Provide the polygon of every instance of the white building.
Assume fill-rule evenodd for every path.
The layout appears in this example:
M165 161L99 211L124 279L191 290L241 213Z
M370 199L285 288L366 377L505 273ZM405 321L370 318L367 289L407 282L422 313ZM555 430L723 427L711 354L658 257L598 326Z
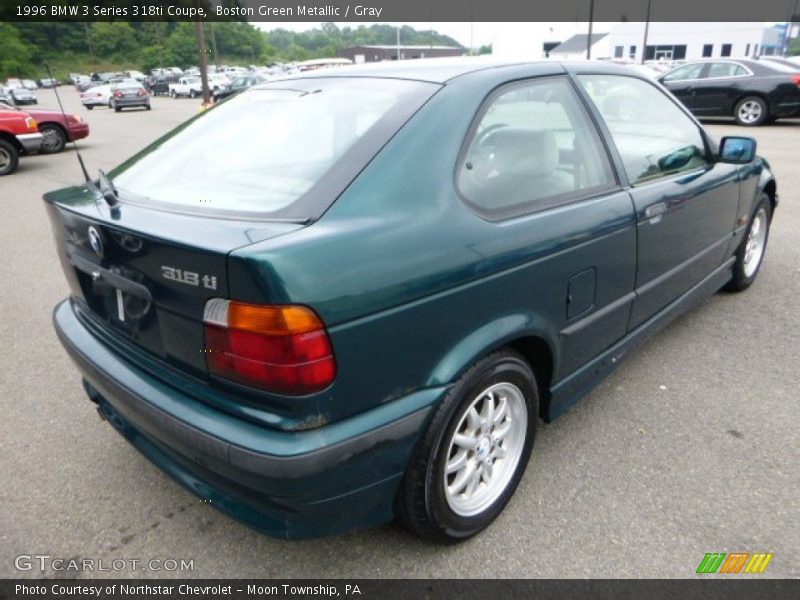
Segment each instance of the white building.
M708 22L704 23L686 22L651 22L648 30L645 60L692 60L711 57L753 57L759 55L765 34L764 24L759 22ZM612 23L609 35L609 59L628 59L638 61L642 58L645 24L641 22Z
M591 58L641 61L643 51L647 60L691 60L707 57L753 57L765 54L780 54L774 27L766 28L763 22L651 22L648 29L647 48L644 49L645 22L617 22L613 23L595 23L593 32ZM561 60L585 59L588 24L573 23L571 32L559 39L558 33L564 33L564 28L548 26L557 24L535 23L520 23L508 28L507 34L494 42L494 54L504 58L536 60L546 57L545 48L548 42L561 41L559 45L549 51L550 58Z

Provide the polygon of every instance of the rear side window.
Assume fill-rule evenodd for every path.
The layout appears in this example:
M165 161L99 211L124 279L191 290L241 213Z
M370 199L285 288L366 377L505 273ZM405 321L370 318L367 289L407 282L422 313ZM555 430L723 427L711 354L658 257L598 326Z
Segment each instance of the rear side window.
M659 88L641 79L619 75L580 75L578 78L599 110L609 130L622 160L630 183L634 185L702 167L707 163L704 140L697 125Z
M491 219L507 218L590 196L614 187L616 183L603 146L594 125L590 120L570 83L562 76L512 84L501 89L490 96L472 129L457 169L457 186L465 201L478 213Z
M719 78L741 76L746 75L747 71L740 65L733 63L712 63L709 68L706 78Z
M375 153L438 86L413 81L358 78L310 78L283 81L250 90L221 104L162 139L111 173L122 200L156 203L172 210L300 220L315 218L329 205Z

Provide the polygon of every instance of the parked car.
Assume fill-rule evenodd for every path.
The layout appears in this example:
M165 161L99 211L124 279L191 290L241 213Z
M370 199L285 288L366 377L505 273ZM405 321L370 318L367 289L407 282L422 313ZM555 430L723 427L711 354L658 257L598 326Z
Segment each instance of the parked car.
M133 79L142 83L147 78L142 72L134 70L124 71L125 78L126 77L129 79Z
M42 154L56 153L63 150L67 142L84 138L89 135L89 125L80 116L73 114L64 114L59 110L37 109L25 108L24 113L34 118L38 126L38 130L42 135L41 145L38 151ZM0 110L6 111L13 110L22 112L22 109L16 108L3 100L0 95Z
M229 84L214 91L213 96L214 101L220 101L234 94L247 89L257 84L267 82L266 78L259 75L248 75L243 77L238 77Z
M231 84L231 79L227 75L219 73L208 74L208 83L209 89L212 93L221 89Z
M10 93L16 105L26 105L37 104L38 100L36 94L24 87L19 87L11 89Z
M659 80L696 116L732 116L738 124L748 126L762 125L782 117L791 117L800 113L800 74L782 66L761 61L742 59L715 59L685 63L663 75Z
M5 110L0 107L0 176L11 174L17 169L20 155L38 152L42 139L42 134L38 131L37 124L34 118L26 113L15 110Z
M53 88L61 85L60 81L56 79L46 78L39 80L39 86L42 88Z
M91 110L96 106L106 106L111 107L111 84L104 84L92 87L81 93L81 101L83 105L87 110Z
M169 93L169 84L173 82L170 78L163 76L150 76L145 80L144 85L150 94L155 96Z
M777 200L775 179L749 137L714 138L661 85L624 67L594 62L495 65L458 60L348 67L255 86L191 120L127 160L94 186L76 186L46 194L45 202L72 296L55 307L54 322L60 340L83 374L85 390L110 425L177 481L238 519L282 539L315 536L399 519L422 537L451 542L471 537L497 517L517 487L532 451L539 417L553 420L605 378L640 342L722 286L743 291L759 273ZM635 97L645 109L623 117L606 109L606 94Z
M150 96L146 89L136 80L129 80L111 86L111 92L110 105L116 112L120 112L122 108L138 107L142 107L147 110L151 110Z
M19 88L24 87L21 80L17 78L10 78L6 80L5 87L11 90Z
M180 97L182 96L194 98L202 95L202 83L200 77L182 77L176 82L168 84L169 95L174 98Z
M788 67L791 71L796 72L800 72L800 63L791 60L791 58L776 57L770 56L765 56L758 59L768 65L780 65L784 67Z
M35 81L28 79L24 80L22 80L22 85L25 89L33 91L33 90L37 90L39 88L38 84Z

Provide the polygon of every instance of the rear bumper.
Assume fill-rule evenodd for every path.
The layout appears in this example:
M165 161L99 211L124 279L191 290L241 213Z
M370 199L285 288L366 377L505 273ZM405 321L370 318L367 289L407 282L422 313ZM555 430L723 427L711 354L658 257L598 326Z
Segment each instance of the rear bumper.
M149 97L139 97L135 98L116 98L112 100L115 106L125 108L123 107L127 107L146 106L150 104L150 100Z
M22 134L16 135L16 139L20 142L26 153L37 153L42 143L43 134L39 133L31 133L29 134Z
M99 411L119 432L157 465L191 491L227 513L268 534L285 538L306 538L386 523L393 518L394 499L404 470L431 406L443 395L445 388L422 390L368 412L314 430L291 432L267 428L231 416L197 401L178 388L153 377L129 363L95 338L83 325L68 300L55 307L53 319L60 340L84 376L86 390L99 407Z

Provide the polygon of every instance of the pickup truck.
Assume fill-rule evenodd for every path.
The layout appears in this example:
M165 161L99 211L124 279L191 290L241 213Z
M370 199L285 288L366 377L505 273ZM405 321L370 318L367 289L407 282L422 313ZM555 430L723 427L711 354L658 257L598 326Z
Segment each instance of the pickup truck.
M182 77L175 83L171 83L168 87L170 96L174 98L180 96L187 96L194 98L202 95L202 83L200 77Z
M35 119L26 113L13 110L0 110L0 176L11 174L17 169L20 153L34 153L38 151L42 141L43 135L39 131Z

